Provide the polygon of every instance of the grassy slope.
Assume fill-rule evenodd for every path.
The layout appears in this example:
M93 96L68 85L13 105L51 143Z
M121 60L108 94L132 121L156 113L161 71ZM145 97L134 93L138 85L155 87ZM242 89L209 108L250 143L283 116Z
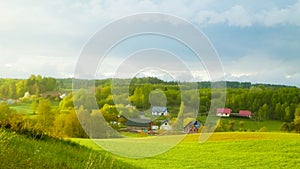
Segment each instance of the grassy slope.
M102 151L98 151L92 150L74 143L64 141L60 141L52 139L42 140L39 141L28 138L12 133L0 129L0 169L13 168L81 168L136 168L124 162L120 161L106 153Z
M270 133L248 132L241 133L241 132L228 133L214 133L212 137L208 141L203 144L198 143L199 134L192 135L188 135L185 140L169 151L160 155L154 157L141 159L133 159L118 157L121 160L143 168L177 168L175 169L184 168L296 168L300 163L300 134L274 133L276 132ZM77 139L81 144L85 144L99 150L99 147L95 146L92 142L87 140Z

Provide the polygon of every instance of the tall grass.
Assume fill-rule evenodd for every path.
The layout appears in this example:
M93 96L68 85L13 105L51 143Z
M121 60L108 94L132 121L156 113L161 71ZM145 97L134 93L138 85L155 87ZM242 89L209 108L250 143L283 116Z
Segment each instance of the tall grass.
M0 130L0 169L17 168L81 168L79 169L86 168L90 169L95 168L138 168L132 166L125 162L116 159L109 154L102 151L97 151L89 149L85 147L69 141L59 140L49 138L45 140L37 140L20 135L1 129Z

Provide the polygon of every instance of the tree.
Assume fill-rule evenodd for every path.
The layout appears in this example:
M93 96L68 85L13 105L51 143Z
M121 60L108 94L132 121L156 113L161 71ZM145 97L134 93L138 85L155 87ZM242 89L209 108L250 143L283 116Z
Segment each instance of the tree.
M275 119L278 120L283 120L283 115L282 115L284 111L282 109L282 105L279 103L277 103L275 109Z
M135 89L134 94L135 95L131 96L131 100L133 104L134 105L138 108L144 108L144 104L145 96L143 92L143 89L140 87L139 87Z
M36 109L37 111L38 104L37 100L33 100L35 101L32 101L31 105L31 109L32 109L34 116L36 113Z
M40 126L41 126L44 131L50 131L52 126L55 119L55 114L53 110L52 109L52 105L50 101L51 100L45 99L40 99L39 102L37 110L38 114L37 115L37 121Z
M289 122L293 121L292 120L292 119L291 112L292 114L290 106L287 106L285 109L284 121Z
M265 104L258 110L258 120L260 121L268 119L267 118L268 106L269 105Z
M298 116L300 117L300 103L297 108L295 110L295 117Z
M298 133L300 133L300 116L295 116L295 118L292 124L293 126L293 130Z
M103 107L102 109L101 107L101 111L100 111L102 115L105 119L107 122L116 121L117 121L117 117L119 114L118 110L117 110L116 106L112 105L105 104Z
M173 129L175 129L175 131L180 131L186 126L183 126L183 122L184 116L185 107L184 102L181 102L180 107L180 108L176 121L173 126Z
M8 104L4 103L0 103L0 127L3 126L9 125L9 119L11 118L13 111L10 109Z
M72 109L67 113L61 114L54 122L54 134L58 137L72 137L81 138L85 138L87 137L77 117L76 113L74 109Z

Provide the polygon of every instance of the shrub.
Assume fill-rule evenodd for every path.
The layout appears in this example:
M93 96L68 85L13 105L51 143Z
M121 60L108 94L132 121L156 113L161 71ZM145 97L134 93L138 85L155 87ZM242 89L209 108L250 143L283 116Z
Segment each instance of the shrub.
M267 132L268 128L267 130L267 126L266 128L265 126L261 128L257 131L262 132Z

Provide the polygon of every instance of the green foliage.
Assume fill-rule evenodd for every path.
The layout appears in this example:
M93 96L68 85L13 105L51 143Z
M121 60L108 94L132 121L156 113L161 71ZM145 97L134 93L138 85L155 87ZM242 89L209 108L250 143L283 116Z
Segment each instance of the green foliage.
M4 103L0 103L0 127L3 126L5 126L9 124L9 120L12 116L13 110L11 110L8 104Z
M74 109L70 109L66 114L66 112L57 116L54 122L53 133L54 131L53 135L56 137L69 137L82 138L86 138L87 136L81 125L79 121L76 113Z
M50 131L50 127L52 127L55 119L55 113L52 109L52 105L50 101L51 100L45 99L40 99L39 102L37 110L37 123L42 129L46 131Z
M22 114L32 115L26 120L31 120L31 123L39 129L54 136L66 136L70 137L79 135L84 136L84 134L73 134L79 132L78 123L75 119L76 115L73 109L75 99L76 110L80 109L77 113L85 119L90 121L92 116L90 112L99 110L99 117L103 116L107 122L115 121L124 123L121 118L116 118L120 115L133 118L138 118L141 110L149 117L151 105L166 105L171 115L166 118L172 119L178 130L183 128L183 119L190 117L194 117L198 112L198 119L202 116L206 116L210 110L213 99L225 98L220 89L210 89L211 82L204 82L198 83L199 90L191 90L191 83L164 82L156 78L134 78L133 80L125 79L120 79L120 84L112 86L112 79L97 80L95 90L91 89L79 90L73 94L69 94L57 104L59 104L57 110L53 100L42 99L39 102L39 95L34 99L30 98L27 102L23 102L11 105L12 111L15 110ZM253 119L259 121L259 123L252 121L245 120L244 125L240 124L239 120L235 120L235 124L223 118L219 129L222 131L231 131L239 129L241 131L251 130L252 131L258 131L261 127L265 126L271 131L278 131L280 124L272 120L285 121L289 123L288 131L298 132L293 128L298 124L296 118L300 113L300 109L298 105L300 100L300 90L296 87L264 85L255 85L248 83L228 82L228 86L225 107L231 108L235 114L242 109L250 110L253 114ZM63 88L70 88L71 79L56 79L32 75L27 79L0 79L0 98L16 98L24 95L24 92L28 91L32 94L40 94L47 91L54 91ZM11 123L10 117L7 115L5 123ZM127 104L136 106L136 108L128 109ZM124 100L119 104L115 105L115 100ZM117 94L113 95L111 89L113 88ZM127 88L122 82L127 82L124 84L131 84ZM194 105L200 104L198 111ZM59 132L58 126L64 128ZM0 119L5 117L3 112ZM195 94L199 93L199 99ZM90 127L84 126L85 130ZM15 120L20 120L15 116ZM180 117L175 120L176 116ZM7 100L3 99L3 103ZM217 101L216 104L221 104ZM73 128L69 126L74 126L74 131Z
M260 128L259 131L260 132L267 132L268 131L267 127L263 126L265 127Z
M266 120L267 118L268 113L269 109L268 111L268 106L269 105L265 104L258 110L258 116L257 117L259 118L256 118L260 121Z

